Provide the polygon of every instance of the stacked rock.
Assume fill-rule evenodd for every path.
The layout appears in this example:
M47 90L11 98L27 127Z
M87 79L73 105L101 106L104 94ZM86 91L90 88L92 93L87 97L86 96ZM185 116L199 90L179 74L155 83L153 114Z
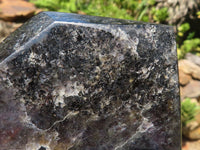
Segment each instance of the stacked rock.
M190 53L189 52L186 56L186 59L183 59L179 61L179 79L181 94L181 100L184 100L186 97L191 98L199 99L200 93L200 61L200 57L192 54Z
M190 98L193 103L196 103L196 105L200 105L199 101L200 99L200 57L190 53L188 53L185 58L179 61L179 75L180 91L181 99L183 102L186 98ZM183 134L190 139L194 140L199 139L200 139L200 114L195 115L195 119L187 124L186 127L183 128Z

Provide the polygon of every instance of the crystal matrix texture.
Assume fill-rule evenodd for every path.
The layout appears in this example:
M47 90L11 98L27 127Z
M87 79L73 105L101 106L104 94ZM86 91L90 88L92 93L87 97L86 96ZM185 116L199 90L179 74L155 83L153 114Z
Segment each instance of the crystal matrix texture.
M0 46L0 140L1 150L16 149L45 150L180 150L180 113L176 50L175 38L172 27L124 20L80 15L50 12L44 12L34 17L7 38Z

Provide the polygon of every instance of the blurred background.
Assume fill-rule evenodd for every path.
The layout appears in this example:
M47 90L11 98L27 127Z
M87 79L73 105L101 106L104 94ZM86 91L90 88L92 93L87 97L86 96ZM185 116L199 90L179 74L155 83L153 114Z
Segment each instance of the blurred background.
M125 19L170 25L174 27L174 30L177 36L176 40L177 42L177 51L179 62L179 78L181 98L182 136L183 134L182 143L182 150L200 150L200 0L0 0L0 41L1 41L12 32L31 17L42 11L54 11L74 13L108 17Z

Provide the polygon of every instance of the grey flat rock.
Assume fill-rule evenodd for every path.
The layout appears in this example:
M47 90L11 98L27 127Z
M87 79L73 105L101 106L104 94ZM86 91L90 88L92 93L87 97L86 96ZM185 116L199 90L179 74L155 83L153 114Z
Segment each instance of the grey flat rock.
M200 66L200 57L191 53L187 53L185 57L186 57L186 59L194 63L199 66Z

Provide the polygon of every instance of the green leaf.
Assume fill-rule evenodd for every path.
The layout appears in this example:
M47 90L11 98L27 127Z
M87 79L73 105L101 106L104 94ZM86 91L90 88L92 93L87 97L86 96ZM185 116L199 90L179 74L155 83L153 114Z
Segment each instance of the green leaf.
M183 24L178 27L178 31L183 33L183 34L189 30L190 28L190 24L189 23L185 23Z
M199 114L200 109L199 105L198 107L194 102L193 104L189 98L186 98L181 104L181 113L182 125L185 126L186 126L186 124L195 119L195 116L198 112Z

